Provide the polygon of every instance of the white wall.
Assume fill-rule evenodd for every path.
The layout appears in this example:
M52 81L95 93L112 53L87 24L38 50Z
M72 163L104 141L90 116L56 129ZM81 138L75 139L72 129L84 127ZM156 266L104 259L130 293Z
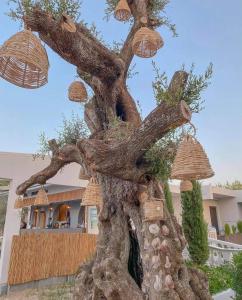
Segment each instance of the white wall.
M14 204L16 197L15 191L17 186L30 177L30 176L46 167L50 163L50 159L47 156L45 160L40 159L34 160L32 154L13 153L5 152L0 152L0 178L11 179L9 194L3 240L1 257L0 262L0 285L7 284L7 278L9 262L11 247L12 237L19 233L20 223L20 215L18 210L14 209ZM79 164L69 164L54 177L47 182L49 183L74 186L86 186L87 182L79 179Z
M239 211L239 207L237 201L233 198L229 199L221 199L218 201L219 205L221 220L223 229L226 223L230 225L230 226L235 225L240 218Z

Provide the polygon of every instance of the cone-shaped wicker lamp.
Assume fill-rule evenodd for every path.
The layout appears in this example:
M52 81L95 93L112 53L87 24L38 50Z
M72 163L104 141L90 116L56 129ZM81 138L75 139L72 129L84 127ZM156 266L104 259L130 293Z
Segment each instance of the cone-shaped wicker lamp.
M48 72L49 64L47 54L39 39L29 30L25 30L20 32L19 32L6 41L0 49L0 76L10 82L20 87L31 89L38 88L42 86L47 83L48 79Z
M100 184L98 184L97 180L93 177L92 177L89 182L84 193L81 206L82 205L85 206L93 206L91 205L101 206L102 204L102 192Z
M183 139L178 148L176 156L172 167L171 174L171 179L188 180L194 180L205 179L213 176L214 174L210 164L207 156L202 146L194 137L190 135L186 135Z
M134 37L132 45L132 49L134 54L140 57L146 58L153 57L156 53L158 49L162 47L164 43L159 33L146 27L141 27L136 33Z
M85 86L82 82L78 81L74 81L70 86L68 90L68 94L69 100L76 102L86 102L87 98L87 92Z
M48 197L46 192L43 187L41 187L38 192L35 199L34 204L36 206L48 205L49 203Z
M122 21L128 21L131 16L131 11L127 2L127 0L120 0L117 5L115 9L115 11L114 15L117 20Z

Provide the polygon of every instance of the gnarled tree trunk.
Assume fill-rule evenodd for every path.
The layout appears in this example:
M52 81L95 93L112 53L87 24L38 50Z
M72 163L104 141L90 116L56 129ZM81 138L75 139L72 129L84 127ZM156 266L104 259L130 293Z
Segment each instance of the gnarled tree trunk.
M164 216L162 220L152 222L145 220L143 206L144 198L154 197L164 199L162 187L149 173L149 169L144 157L145 152L170 130L190 121L191 115L189 108L181 99L177 99L177 105L170 105L163 101L142 123L135 104L126 87L127 70L133 57L131 46L134 34L142 24L141 20L147 19L150 26L146 11L148 0L134 0L129 2L135 22L119 56L114 54L93 37L83 25L76 24L78 30L74 33L65 32L61 27L61 21L56 20L37 7L24 18L29 28L38 32L42 40L64 59L77 66L79 76L94 90L94 96L85 106L85 120L92 134L90 138L77 141L76 145L67 145L60 149L53 139L50 143L53 154L51 165L33 176L18 187L17 193L22 194L30 186L36 183L42 184L52 177L66 164L76 162L84 166L87 173L97 176L102 187L103 205L99 214L99 231L96 255L92 261L80 267L76 280L74 300L136 300L147 299L151 300L172 299L211 299L208 289L207 279L198 271L187 267L181 254L186 244L180 225L164 206ZM174 74L168 91L174 98L180 95L186 84L188 74L182 70ZM121 119L118 127L114 129L110 126L117 117Z

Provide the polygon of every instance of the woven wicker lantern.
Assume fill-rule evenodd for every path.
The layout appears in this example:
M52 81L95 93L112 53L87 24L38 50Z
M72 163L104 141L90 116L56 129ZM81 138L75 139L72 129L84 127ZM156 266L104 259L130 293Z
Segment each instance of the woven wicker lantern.
M39 206L48 205L49 203L48 197L46 192L43 187L41 187L38 192L35 199L34 204L35 206Z
M183 180L182 182L181 180L180 187L180 191L182 192L191 191L193 190L193 186L191 181L187 180Z
M172 167L171 176L172 179L187 180L194 180L205 179L214 176L214 173L212 169L207 156L202 146L194 137L190 135L186 135L183 139L178 148L176 156Z
M114 15L117 20L122 21L128 21L131 16L131 11L128 4L126 0L120 0L117 5L115 9L115 11Z
M152 198L151 200L144 202L143 207L144 217L145 221L154 221L163 220L164 218L164 214L163 210L164 204L162 199Z
M158 37L159 33L146 27L141 27L136 33L134 37L132 45L132 49L134 54L140 57L147 58L154 56L159 48L163 45L163 41L162 41L160 36L159 35Z
M48 72L49 64L47 54L39 39L29 30L24 30L14 35L4 43L0 50L0 76L10 82L20 87L32 89L40 87L47 83L48 79Z
M87 186L82 199L82 204L80 205L87 206L93 206L93 205L97 206L101 206L102 204L102 193L100 184L98 184L97 180L93 177L92 177L89 182Z
M62 20L61 27L62 29L72 33L76 32L76 26L74 22L71 17L64 13L62 15Z
M14 207L15 209L19 209L22 208L23 204L23 198L24 197L20 196L15 200Z
M68 90L68 94L69 100L76 102L86 102L87 98L87 92L85 87L83 83L79 81L74 81L70 86Z

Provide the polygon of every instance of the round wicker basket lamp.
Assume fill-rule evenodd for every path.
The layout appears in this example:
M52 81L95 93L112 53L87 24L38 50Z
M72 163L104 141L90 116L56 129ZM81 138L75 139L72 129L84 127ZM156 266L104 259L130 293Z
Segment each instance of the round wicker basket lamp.
M20 32L19 32L6 41L0 49L0 76L10 82L20 87L31 89L38 88L42 86L47 83L48 79L48 72L49 64L47 54L39 39L29 30L25 30Z
M115 11L114 15L117 20L122 21L128 21L131 16L131 11L127 2L127 0L120 0L117 5L115 9Z
M157 40L157 34L152 30L146 27L141 27L136 33L134 37L132 45L132 49L134 54L140 57L147 58L153 57L156 54L158 47L159 44Z
M38 192L35 199L34 204L36 206L48 205L49 203L48 197L46 192L44 188L42 187L41 187Z
M87 98L87 92L85 87L83 83L79 81L74 81L70 86L68 90L68 94L69 100L76 102L86 102Z
M187 180L183 180L182 182L181 180L180 187L180 191L182 192L191 191L193 190L193 186L191 181Z
M93 206L91 205L101 206L102 204L102 194L101 187L98 183L96 179L93 177L92 176L87 186L82 199L82 204L80 205L87 206Z
M210 164L207 156L202 146L194 137L190 135L186 135L183 139L178 148L176 156L172 167L171 174L171 179L188 180L196 180L205 179L213 176L214 174Z
M22 196L20 196L15 200L14 207L15 209L19 209L22 208L23 200Z

